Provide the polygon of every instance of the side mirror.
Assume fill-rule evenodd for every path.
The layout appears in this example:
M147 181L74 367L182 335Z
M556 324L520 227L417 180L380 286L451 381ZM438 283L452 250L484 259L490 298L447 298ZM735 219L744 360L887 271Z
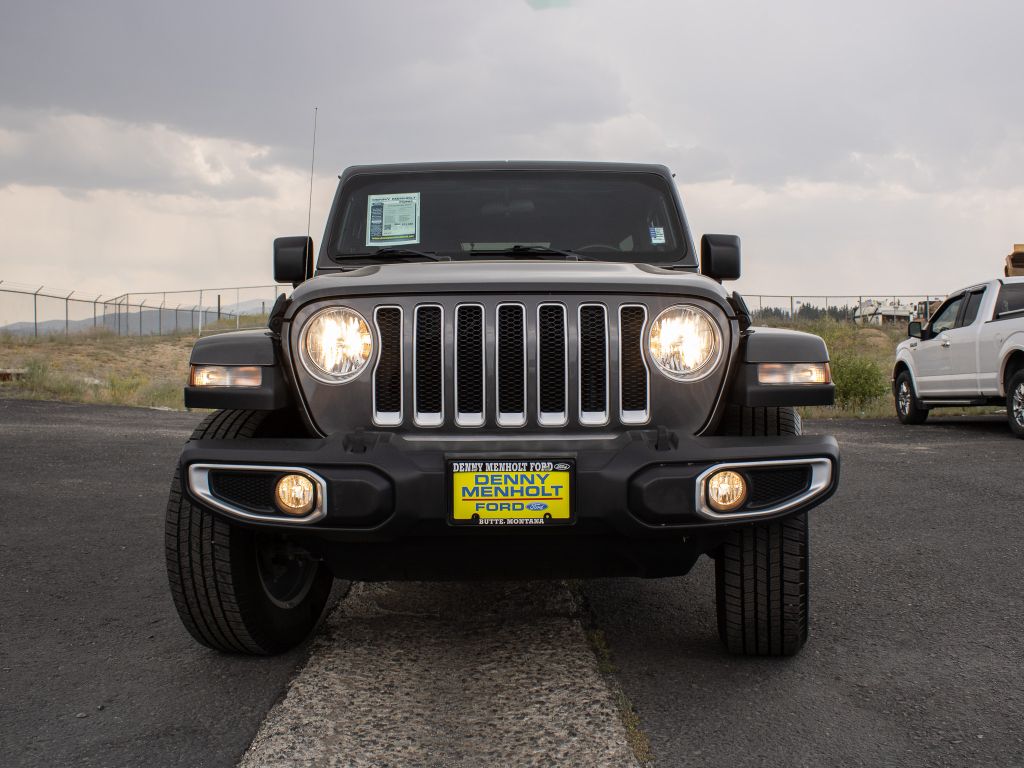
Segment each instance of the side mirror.
M276 237L273 247L273 258L274 278L276 283L291 283L293 288L313 275L313 241L309 236Z
M919 321L913 321L909 323L908 330L908 337L920 339L923 339L922 323Z
M740 237L732 235L706 234L701 237L701 273L719 282L738 279L741 273L740 250Z

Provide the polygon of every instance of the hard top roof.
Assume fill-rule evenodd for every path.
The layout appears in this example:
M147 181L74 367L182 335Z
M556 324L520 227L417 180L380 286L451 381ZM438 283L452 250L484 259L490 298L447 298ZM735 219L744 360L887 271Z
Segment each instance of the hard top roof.
M451 161L447 162L428 162L360 165L350 166L338 177L343 180L350 176L362 174L384 174L430 172L487 171L558 171L651 173L671 179L673 175L665 165L655 164L582 161Z

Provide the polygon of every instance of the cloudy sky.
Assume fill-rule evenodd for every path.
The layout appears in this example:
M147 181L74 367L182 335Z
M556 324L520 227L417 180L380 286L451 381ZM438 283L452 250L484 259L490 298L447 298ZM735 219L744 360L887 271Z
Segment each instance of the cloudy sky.
M729 231L743 237L745 275L739 287L749 293L941 292L998 274L1012 242L1024 242L1023 4L1017 1L691 2L684 0L336 0L332 2L63 2L3 0L0 30L0 280L107 293L270 282L271 238L305 231L313 105L320 107L312 233L319 242L337 173L349 164L444 159L588 159L662 162L674 169L696 235Z

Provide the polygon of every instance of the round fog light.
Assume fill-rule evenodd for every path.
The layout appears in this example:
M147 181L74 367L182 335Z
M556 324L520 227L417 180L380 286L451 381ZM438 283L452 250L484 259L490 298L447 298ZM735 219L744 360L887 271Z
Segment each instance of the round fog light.
M723 470L712 475L707 482L707 499L711 508L719 512L733 512L743 505L747 498L747 484L742 475L736 472L728 470Z
M305 515L312 510L315 502L315 488L313 483L307 476L296 474L288 474L279 479L276 486L276 502L279 509L286 514L297 516Z

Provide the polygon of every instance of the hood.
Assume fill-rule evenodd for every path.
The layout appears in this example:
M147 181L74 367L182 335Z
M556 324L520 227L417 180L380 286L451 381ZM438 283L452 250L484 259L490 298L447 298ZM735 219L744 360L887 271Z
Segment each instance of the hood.
M342 272L321 273L300 285L292 295L292 310L307 302L351 295L444 294L519 293L608 293L696 296L721 304L729 315L733 314L728 302L729 292L719 283L695 272L667 269L644 264L595 262L482 260L469 261L425 262L373 265Z

